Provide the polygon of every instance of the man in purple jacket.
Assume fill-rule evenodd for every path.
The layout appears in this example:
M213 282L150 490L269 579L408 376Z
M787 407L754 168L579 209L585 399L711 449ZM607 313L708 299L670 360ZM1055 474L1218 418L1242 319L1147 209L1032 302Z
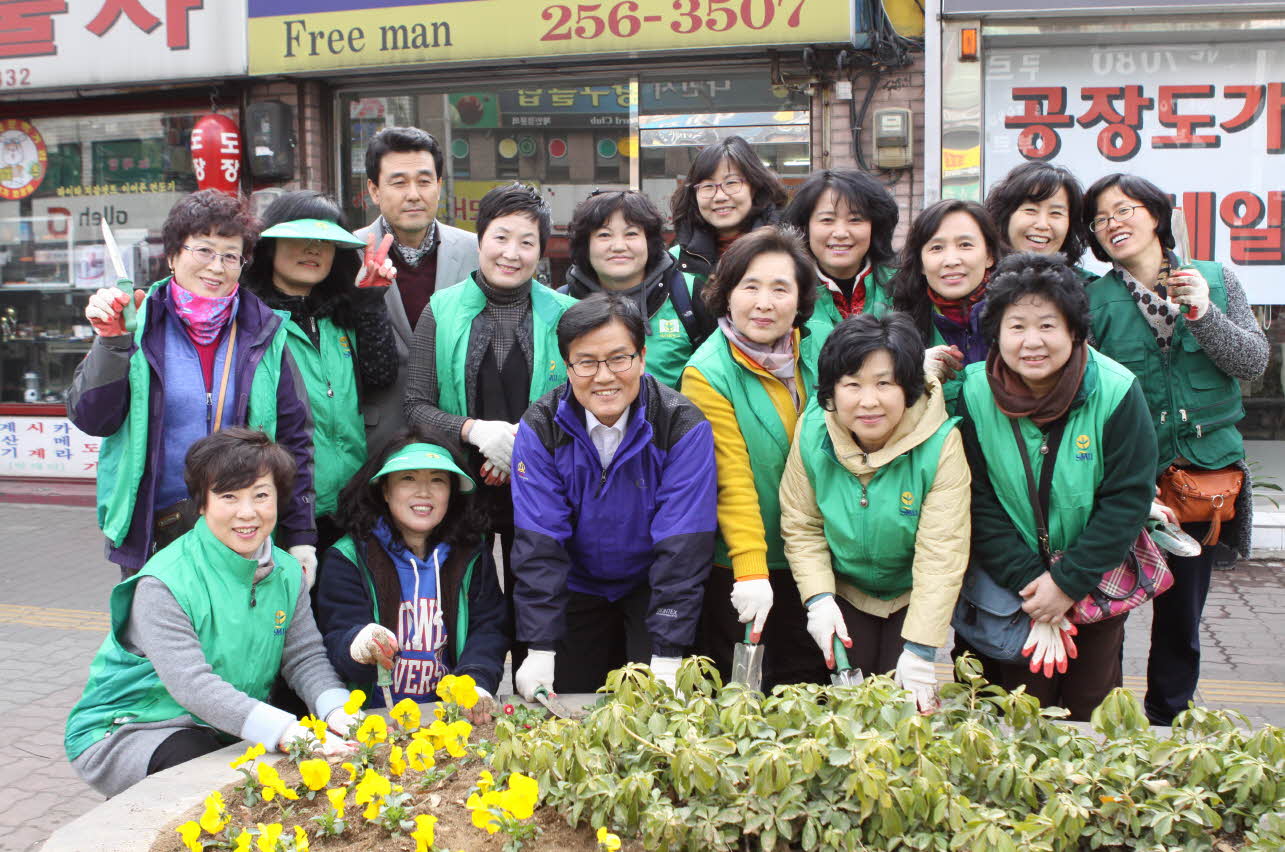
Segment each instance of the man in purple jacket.
M568 384L536 401L522 418L515 441L512 468L515 538L512 552L518 639L529 644L530 652L514 677L517 690L529 701L539 688L565 692L595 692L611 670L631 661L649 662L656 676L673 687L680 657L693 644L715 540L717 487L711 427L694 404L645 373L645 336L641 317L633 303L610 294L596 294L569 308L558 324L559 350L568 367Z

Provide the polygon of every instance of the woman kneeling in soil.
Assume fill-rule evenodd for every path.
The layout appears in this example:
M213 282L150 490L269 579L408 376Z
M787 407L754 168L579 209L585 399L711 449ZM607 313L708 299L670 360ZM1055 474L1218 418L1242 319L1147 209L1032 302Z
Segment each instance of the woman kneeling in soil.
M323 555L324 574L318 589L317 618L332 665L343 677L360 686L369 697L367 707L384 706L381 690L375 688L377 665L391 670L391 700L435 701L437 684L445 674L471 675L482 699L465 713L476 725L488 721L512 635L494 563L484 535L489 523L473 493L475 485L445 447L427 442L418 431L408 430L394 438L359 470L340 495L338 515L350 532Z
M196 441L186 455L184 476L189 494L202 508L196 526L147 562L140 573L115 586L111 599L112 628L91 665L88 683L66 726L65 747L73 766L85 781L107 797L117 794L145 777L243 739L284 751L295 738L314 739L312 732L290 713L263 703L279 673L330 729L346 735L355 719L341 708L348 695L326 658L298 561L271 542L281 500L289 500L296 467L290 453L260 432L233 427ZM333 735L313 748L328 755L347 753L353 746Z

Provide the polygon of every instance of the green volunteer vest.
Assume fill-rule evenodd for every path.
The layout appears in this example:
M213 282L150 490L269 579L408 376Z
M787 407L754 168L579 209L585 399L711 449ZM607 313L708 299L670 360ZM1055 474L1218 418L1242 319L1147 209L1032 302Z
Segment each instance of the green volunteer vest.
M776 407L758 377L735 361L727 338L719 331L711 336L693 355L690 365L701 373L713 389L730 402L736 413L738 426L747 448L767 544L767 561L769 570L788 570L780 530L779 488L792 439L777 414ZM816 363L801 357L799 361L803 384L798 390L801 399L808 401L815 386ZM726 543L720 531L716 543L714 564L731 567L731 561Z
M148 575L162 579L190 619L206 659L215 674L252 698L265 700L278 674L286 635L293 618L303 573L297 562L284 550L274 548L275 569L251 591L257 561L241 557L216 539L201 516L194 528L150 560L140 573L114 587L110 603L112 627L92 662L86 689L67 720L64 745L70 761L122 724L164 721L190 713L173 699L148 659L129 653L122 644L138 580Z
M663 384L677 390L682 371L693 353L693 345L673 303L671 294L651 318L652 333L646 338L646 371ZM690 295L692 291L692 281L684 274L683 281Z
M326 316L318 320L319 346L314 346L306 333L292 319L286 322L288 348L303 377L308 394L314 425L314 481L317 517L336 512L339 492L366 459L366 446L364 422L360 409L355 366L356 349L355 337Z
M1139 379L1155 424L1159 451L1156 470L1161 471L1181 455L1199 467L1218 470L1244 458L1242 437L1235 426L1245 415L1239 381L1220 370L1204 352L1181 314L1176 321L1169 351L1162 353L1150 328L1119 274L1114 270L1088 285L1092 330L1098 350L1125 366ZM1193 264L1209 284L1210 301L1226 312L1227 297L1221 264L1195 260Z
M131 404L120 428L101 442L96 481L98 525L113 546L120 546L129 530L146 460L150 422L149 398L152 370L143 352L142 343L149 301L145 300L138 310L135 337L136 348L130 359L128 377ZM273 311L282 318L252 379L247 418L249 427L263 431L274 440L277 419L276 394L286 337L285 324L290 317L287 312ZM154 291L168 282L168 278L153 284L149 290L149 298Z
M1134 375L1118 363L1090 348L1080 404L1070 410L1061 445L1056 449L1047 520L1052 551L1064 551L1078 538L1094 510L1097 490L1103 475L1102 430L1135 380ZM965 367L962 392L987 464L989 477L999 500L1032 552L1038 552L1036 525L1024 468L1008 417L996 406L982 361ZM1054 456L1043 454L1044 434L1029 418L1018 421L1035 479L1038 484L1044 463Z
M467 639L469 616L468 590L480 554L475 554L468 564L460 585L456 623L450 637L453 642L456 660L461 658ZM364 562L359 558L355 544L351 536L345 536L333 545L345 558L358 567L366 584L372 607L372 623L380 623L380 614L378 600L373 577Z
M837 459L825 419L825 411L813 400L805 410L799 435L801 458L820 511L835 573L867 594L888 601L911 590L912 570L921 506L935 479L944 442L960 418L948 418L929 439L877 470L864 491L868 506L861 506L863 491L859 480Z
M436 292L429 300L436 326L435 353L439 394L438 406L446 413L468 417L465 383L466 360L472 322L486 306L486 296L475 282L475 272L458 284ZM533 402L549 391L562 385L566 380L566 366L559 353L556 332L557 324L565 310L577 302L573 297L558 293L533 280L531 284L533 335L533 350L532 371L528 399Z
M843 318L828 287L821 283L819 287L813 313L806 324L812 332L805 339L805 346L808 350L808 357L815 363L819 355L820 350L831 331ZM868 277L867 292L863 313L870 313L877 316L891 309L891 294L889 287L896 270L878 264Z

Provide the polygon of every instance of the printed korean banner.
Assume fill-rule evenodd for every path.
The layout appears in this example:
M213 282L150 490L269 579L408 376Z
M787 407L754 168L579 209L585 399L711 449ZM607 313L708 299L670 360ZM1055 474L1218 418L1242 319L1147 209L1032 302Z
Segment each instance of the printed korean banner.
M96 475L101 439L80 431L65 417L0 416L0 476L79 478L94 479Z
M7 93L47 88L192 79L240 75L245 73L245 3L229 0L0 0L0 99Z
M1231 265L1253 304L1285 304L1285 52L1278 41L1175 45L988 49L985 59L985 176L990 186L1014 166L1029 160L1050 161L1070 168L1086 187L1103 174L1126 171L1149 179L1170 194L1186 214L1193 257ZM1087 265L1100 270L1106 267L1089 258Z
M846 42L851 39L852 17L851 0L609 0L599 3L566 3L526 0L248 0L249 72L254 75L414 64L595 54Z

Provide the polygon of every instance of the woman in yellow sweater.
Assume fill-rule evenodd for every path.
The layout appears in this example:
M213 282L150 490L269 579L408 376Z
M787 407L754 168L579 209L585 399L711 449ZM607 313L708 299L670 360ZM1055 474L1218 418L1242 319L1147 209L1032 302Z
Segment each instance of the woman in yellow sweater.
M705 592L701 637L701 651L714 659L725 679L730 671L733 647L749 623L752 642L764 642L764 691L777 684L819 680L825 676L824 661L817 655L805 628L806 615L782 549L778 490L799 414L814 388L816 364L800 358L800 339L818 295L815 267L795 229L769 225L742 237L724 252L703 294L711 315L718 318L719 330L694 353L682 376L681 389L705 414L713 428L718 480L718 538L713 567Z

